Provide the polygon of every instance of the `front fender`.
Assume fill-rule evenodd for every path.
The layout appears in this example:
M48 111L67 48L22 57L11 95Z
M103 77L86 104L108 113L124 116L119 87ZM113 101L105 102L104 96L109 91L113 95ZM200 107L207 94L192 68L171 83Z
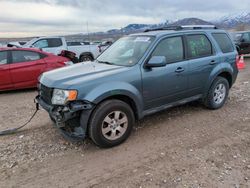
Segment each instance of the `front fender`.
M105 83L96 87L85 95L83 100L86 100L92 103L97 104L104 100L113 96L120 96L120 95L128 97L133 100L133 101L136 106L137 113L139 116L140 117L142 113L143 105L143 98L140 91L134 86L128 83L122 82L120 82L116 81L118 82L113 82Z

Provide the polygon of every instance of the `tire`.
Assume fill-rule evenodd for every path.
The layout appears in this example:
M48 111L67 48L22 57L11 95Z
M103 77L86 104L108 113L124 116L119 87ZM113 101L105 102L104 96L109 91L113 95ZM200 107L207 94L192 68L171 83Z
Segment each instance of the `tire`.
M93 61L94 60L92 56L89 54L85 54L80 57L80 62Z
M229 91L229 84L228 80L222 77L217 77L213 82L210 88L207 96L204 102L205 106L210 109L214 109L215 110L221 108L225 103L228 97Z
M50 118L53 123L56 123L55 119L50 115L49 116Z
M89 127L89 135L90 137L96 145L102 148L107 148L116 146L120 144L126 140L129 136L133 127L135 120L134 114L130 106L126 103L122 101L118 100L110 100L106 101L97 106L97 107L94 111L91 117Z

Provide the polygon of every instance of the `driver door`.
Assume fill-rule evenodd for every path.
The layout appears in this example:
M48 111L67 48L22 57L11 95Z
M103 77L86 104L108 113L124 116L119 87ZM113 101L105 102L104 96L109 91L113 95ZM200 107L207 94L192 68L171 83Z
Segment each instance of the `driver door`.
M42 49L43 51L57 55L61 53L62 50L66 50L63 45L62 39L60 38L50 38L46 39L41 39L34 43L33 46L36 48Z
M144 110L147 110L166 105L177 101L182 99L186 97L188 88L188 74L187 76L188 68L188 62L184 60L184 56L183 36L176 36L174 37L170 37L166 38L159 42L155 49L151 55L151 57L156 56L165 56L167 61L167 65L163 67L147 68L142 68L143 95L144 99L144 103L145 105Z

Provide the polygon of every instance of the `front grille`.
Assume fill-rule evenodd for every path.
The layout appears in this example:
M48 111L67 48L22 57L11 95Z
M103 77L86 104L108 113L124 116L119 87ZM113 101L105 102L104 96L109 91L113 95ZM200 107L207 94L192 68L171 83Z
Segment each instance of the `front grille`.
M51 104L51 101L53 93L53 89L45 86L46 85L40 84L40 89L39 87L40 92L40 96L43 101L48 104Z

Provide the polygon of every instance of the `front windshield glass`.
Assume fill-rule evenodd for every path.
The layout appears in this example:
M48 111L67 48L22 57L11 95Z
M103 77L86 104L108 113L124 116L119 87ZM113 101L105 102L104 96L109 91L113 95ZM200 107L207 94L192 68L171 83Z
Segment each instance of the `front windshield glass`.
M99 56L96 60L100 63L104 63L117 65L122 66L132 66L138 63L154 39L154 37L150 36L130 36L128 37L124 37L120 39L116 42Z
M241 37L242 37L242 33L230 33L231 36L234 41L240 41Z

